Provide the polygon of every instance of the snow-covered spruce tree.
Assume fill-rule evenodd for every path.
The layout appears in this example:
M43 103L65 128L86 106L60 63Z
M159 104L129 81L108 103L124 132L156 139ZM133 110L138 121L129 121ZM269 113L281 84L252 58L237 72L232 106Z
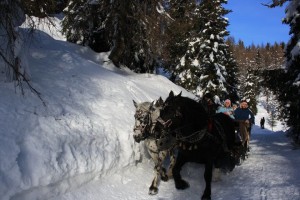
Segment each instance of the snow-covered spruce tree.
M259 92L258 92L256 87L257 77L254 73L254 70L248 70L248 71L244 84L244 91L242 91L242 99L245 99L248 103L250 109L252 110L253 114L256 114L257 112L257 102L256 97L257 97Z
M160 0L139 0L141 1L132 0L131 3L127 2L125 3L121 0L120 0L121 8L124 8L124 12L116 18L118 28L115 31L114 44L120 43L124 45L122 51L114 45L109 57L115 64L118 63L122 64L139 73L154 73L155 68L158 64L158 58L161 53L162 44L163 32L164 25L162 24L167 16L163 6Z
M228 40L227 42L229 49L229 50L225 52L230 54L225 57L228 58L225 63L226 68L227 72L227 78L226 87L228 92L228 96L226 98L232 99L230 100L233 102L235 102L239 100L238 91L238 86L239 82L238 81L238 77L239 71L237 62L234 57L233 54L233 47L234 43L230 44L230 43L228 44Z
M228 72L233 72L236 70L227 71L227 68L236 66L229 66L236 64L233 61L232 55L229 51L229 48L224 39L229 34L226 28L228 25L228 21L223 17L231 11L225 9L222 5L228 2L225 0L203 0L197 7L197 25L189 38L189 45L186 53L177 67L178 79L178 83L181 84L188 82L195 82L189 85L193 87L185 88L193 92L200 94L208 91L224 99L229 95L229 92L237 92L231 88L235 88L235 85L231 85L237 82L231 80L231 84L227 83L229 76ZM196 80L189 81L186 79L196 79ZM231 78L233 78L232 74Z
M126 66L136 72L153 72L156 62L157 52L160 50L156 47L162 42L157 42L159 35L161 22L160 17L164 14L163 7L159 4L160 0L147 0L142 1L130 0L126 1L122 0L117 0L111 1L107 0L103 1L80 0L71 1L65 11L66 15L63 21L63 31L66 35L69 41L92 47L95 51L110 51L109 59L117 66Z
M189 1L175 0L169 2L168 8L168 12L172 20L168 21L166 31L167 38L166 39L166 45L163 56L165 67L164 67L171 76L171 80L175 83L178 79L180 71L182 71L181 75L182 81L178 83L185 88L195 88L197 85L197 77L193 78L185 78L188 74L189 69L185 69L179 64L186 62L186 65L190 65L189 61L184 60L184 55L190 53L187 51L189 43L189 39L193 31L201 30L197 27L200 24L195 24L196 18L197 18L196 1ZM194 68L190 70L198 70ZM196 83L192 82L196 80ZM193 73L196 74L196 72Z
M286 11L286 16L283 23L289 24L290 28L290 32L291 38L286 47L285 55L286 57L286 69L289 80L285 84L286 88L282 91L281 98L285 101L283 101L289 114L287 124L292 128L293 136L294 140L298 143L300 143L300 102L299 98L300 94L300 0L291 0L287 6Z
M288 2L286 9L285 8L286 15L283 22L290 26L290 32L291 38L287 45L285 50L286 64L286 73L282 77L283 83L280 83L280 86L276 87L279 94L279 100L281 105L284 109L283 112L287 122L287 125L291 128L290 131L292 137L296 143L300 144L300 123L299 125L300 117L300 102L299 98L300 92L300 32L300 0L272 0L273 3L267 6L272 8L277 6L281 6L285 3Z
M47 17L51 14L54 14L56 11L56 6L60 6L61 4L65 4L64 0L42 0L44 1L36 0L21 0L22 6L23 9L24 7L24 11L27 15L32 16L34 16L39 18L43 18Z
M70 1L64 11L65 16L62 21L62 31L66 36L67 40L71 42L86 46L89 46L98 52L103 51L108 51L110 47L109 43L107 38L109 34L107 24L110 25L111 23L110 19L111 11L111 5L109 0L100 1L78 0L73 0L75 1Z

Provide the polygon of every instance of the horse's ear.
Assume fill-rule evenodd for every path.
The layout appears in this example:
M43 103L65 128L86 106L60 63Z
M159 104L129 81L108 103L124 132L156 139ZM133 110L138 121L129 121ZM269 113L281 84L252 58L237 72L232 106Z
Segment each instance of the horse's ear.
M169 94L169 97L174 97L174 94L172 90L171 90Z
M137 104L133 99L133 103L136 108L137 108Z
M150 108L152 108L154 104L154 101L152 101L150 105Z
M163 104L163 100L160 96L156 103L156 106L159 106Z
M182 93L182 90L177 96L181 97Z
M153 111L154 109L154 105L156 105L155 101L152 101L149 106L148 111Z

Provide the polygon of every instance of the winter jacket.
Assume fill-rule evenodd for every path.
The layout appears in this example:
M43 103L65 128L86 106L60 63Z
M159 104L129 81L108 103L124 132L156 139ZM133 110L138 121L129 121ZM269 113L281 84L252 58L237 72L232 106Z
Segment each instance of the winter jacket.
M230 107L228 107L220 106L216 112L219 113L223 113L229 115L233 120L234 118L233 113L233 109Z
M237 108L234 112L234 116L236 120L248 120L252 123L250 124L255 124L255 119L254 115L250 109L248 107L247 109Z

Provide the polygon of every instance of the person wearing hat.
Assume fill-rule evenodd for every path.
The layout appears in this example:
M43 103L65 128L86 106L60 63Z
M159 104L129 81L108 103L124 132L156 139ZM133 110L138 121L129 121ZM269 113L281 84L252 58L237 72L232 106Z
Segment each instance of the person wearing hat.
M236 120L240 120L245 121L250 124L254 124L255 120L254 114L252 112L248 107L248 104L246 100L242 100L240 103L240 107L238 107L238 108L234 110L234 116Z
M248 108L248 104L246 100L242 100L240 103L240 107L236 108L234 111L234 113L235 121L239 123L239 128L243 143L246 142L247 142L247 147L249 148L249 144L251 132L251 127L253 123L254 125L255 120L254 115L250 109ZM249 151L249 149L247 150Z
M228 99L227 98L224 102L224 105L219 107L217 111L217 113L223 113L229 116L233 119L234 119L233 110L233 108L231 106L231 101Z

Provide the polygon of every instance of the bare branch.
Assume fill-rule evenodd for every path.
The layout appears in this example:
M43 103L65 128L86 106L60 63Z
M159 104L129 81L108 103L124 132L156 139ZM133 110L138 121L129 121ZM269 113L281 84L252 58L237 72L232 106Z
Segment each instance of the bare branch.
M272 3L268 4L261 3L261 4L270 8L274 8L280 6L281 6L286 2L290 0L273 0Z

